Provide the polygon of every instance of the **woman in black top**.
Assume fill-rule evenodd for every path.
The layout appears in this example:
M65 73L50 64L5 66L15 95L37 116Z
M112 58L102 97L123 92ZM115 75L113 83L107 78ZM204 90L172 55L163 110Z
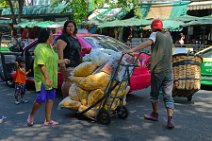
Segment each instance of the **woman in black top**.
M68 83L69 79L67 78L71 75L70 74L74 67L75 67L81 63L81 46L76 36L77 32L77 27L75 22L70 20L69 20L64 23L63 32L63 33L57 40L57 46L59 58L60 59L66 58L70 60L70 64L60 64L60 67L62 71L64 79L64 81L61 89L63 97L69 96L68 95L69 88L71 84L72 83Z

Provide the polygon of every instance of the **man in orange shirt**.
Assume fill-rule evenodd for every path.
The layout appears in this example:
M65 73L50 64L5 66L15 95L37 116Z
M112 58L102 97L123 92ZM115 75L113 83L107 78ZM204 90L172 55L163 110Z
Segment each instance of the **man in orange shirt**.
M26 79L26 75L32 71L30 70L29 69L26 73L25 68L25 62L23 58L22 57L18 57L16 60L17 69L16 72L16 77L15 84L16 82L15 89L15 95L14 93L15 99L15 104L17 105L21 103L21 102L23 103L27 103L28 101L29 100L24 100L23 97L25 94L25 89ZM21 100L19 102L19 96L21 96Z

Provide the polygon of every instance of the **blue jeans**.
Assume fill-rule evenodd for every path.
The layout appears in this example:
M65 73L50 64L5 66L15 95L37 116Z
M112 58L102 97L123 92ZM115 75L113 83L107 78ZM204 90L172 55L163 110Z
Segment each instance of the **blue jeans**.
M151 98L151 102L158 102L158 98L159 96L160 90L162 90L163 96L164 101L166 109L167 108L174 109L174 101L172 96L173 84L173 75L171 71L167 71L165 72L155 73L151 73L151 92L150 94Z

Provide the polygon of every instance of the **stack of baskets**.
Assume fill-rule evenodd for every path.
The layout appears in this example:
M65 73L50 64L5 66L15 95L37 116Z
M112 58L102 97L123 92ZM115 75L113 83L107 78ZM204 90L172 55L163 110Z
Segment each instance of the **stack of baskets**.
M192 54L175 54L177 55L173 55L173 67L174 81L173 96L182 96L187 97L189 101L190 101L194 93L200 89L200 79L201 75L200 70L200 65L202 62L202 58L199 56Z

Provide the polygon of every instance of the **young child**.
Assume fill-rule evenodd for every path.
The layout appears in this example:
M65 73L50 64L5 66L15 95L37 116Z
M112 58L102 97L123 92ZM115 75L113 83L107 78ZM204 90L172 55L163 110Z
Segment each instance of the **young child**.
M16 60L16 64L17 68L16 73L15 88L15 95L14 93L15 99L15 104L17 105L21 103L27 103L28 101L29 100L24 100L23 98L25 94L25 89L26 79L26 75L31 72L30 68L26 73L25 66L25 62L23 58L22 57L18 57ZM20 100L19 102L19 95L21 99Z

